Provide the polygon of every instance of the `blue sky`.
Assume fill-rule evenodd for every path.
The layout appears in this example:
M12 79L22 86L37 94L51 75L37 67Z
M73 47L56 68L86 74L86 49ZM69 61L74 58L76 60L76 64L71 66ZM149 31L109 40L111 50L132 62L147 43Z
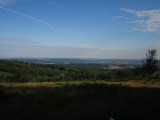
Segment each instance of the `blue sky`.
M25 57L48 58L99 58L136 59L141 59L144 55L147 49L153 48L160 49L160 0L0 0L0 58L9 57Z

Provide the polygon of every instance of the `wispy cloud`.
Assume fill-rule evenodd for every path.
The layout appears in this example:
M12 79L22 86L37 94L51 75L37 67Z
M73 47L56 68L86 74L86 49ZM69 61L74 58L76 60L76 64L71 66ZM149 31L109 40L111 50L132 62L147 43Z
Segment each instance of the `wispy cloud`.
M51 1L50 3L49 1L49 4L54 5L60 7L64 7L62 4Z
M19 0L0 0L0 5L6 5L14 3L18 1L21 1Z
M36 42L32 42L34 41L24 39L14 38L4 38L0 37L0 44L1 44L5 45L3 44L8 45L34 45L39 43Z
M111 18L116 19L123 18L123 16L114 16Z
M160 33L160 12L159 8L158 10L145 10L139 11L123 8L122 7L121 11L133 14L134 16L135 14L135 17L131 19L133 20L126 23L131 23L136 25L136 28L135 26L134 30L146 32L153 32Z
M105 49L103 50L107 49L106 50L111 49L111 47L108 47L94 44L83 44L76 47L79 47L89 49Z
M0 9L2 9L6 11L20 15L33 20L44 24L48 26L52 29L53 29L53 28L52 24L51 24L47 22L33 17L19 12L13 10L0 6Z
M125 8L121 8L120 10L125 12L134 13L137 11Z
M75 47L57 46L48 46L40 44L41 43L37 44L36 42L30 40L14 38L0 38L0 58L10 57L25 57L44 58L85 58L122 58L120 59L129 58L141 58L142 55L143 57L144 51L134 50L136 51L121 50L103 49L93 45L88 46L84 45L82 46L84 47Z

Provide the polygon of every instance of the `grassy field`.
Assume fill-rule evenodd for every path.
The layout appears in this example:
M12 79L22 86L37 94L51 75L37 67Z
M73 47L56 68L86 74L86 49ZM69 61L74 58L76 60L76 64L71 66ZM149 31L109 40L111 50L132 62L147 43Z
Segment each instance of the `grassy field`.
M160 110L160 83L158 82L154 84L141 82L118 82L118 83L98 81L99 82L55 82L47 83L49 82L39 83L0 83L0 116L2 120L36 120L34 119L43 120L96 120L109 120L110 117L115 118L115 120L160 120L159 108Z
M153 82L155 83L150 82L146 82L142 81L138 82L112 82L98 81L94 82L90 81L75 81L73 82L34 82L18 83L12 83L10 82L6 83L8 82L4 83L0 83L1 86L8 87L62 87L67 85L69 86L73 85L76 86L89 84L87 85L119 85L131 87L140 87L155 88L160 88L160 82Z

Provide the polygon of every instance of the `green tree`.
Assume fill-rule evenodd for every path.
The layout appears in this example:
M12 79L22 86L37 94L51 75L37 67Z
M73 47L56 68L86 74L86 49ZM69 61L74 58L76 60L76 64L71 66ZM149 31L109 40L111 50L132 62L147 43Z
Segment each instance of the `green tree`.
M20 69L15 75L14 80L14 82L27 82L32 80L32 79L29 73L27 73L24 69Z
M151 76L157 71L159 66L158 65L158 60L157 55L158 57L157 52L157 50L155 49L148 49L148 50L145 56L142 60L142 64L143 66L142 65L143 73L147 76L148 80L152 80Z

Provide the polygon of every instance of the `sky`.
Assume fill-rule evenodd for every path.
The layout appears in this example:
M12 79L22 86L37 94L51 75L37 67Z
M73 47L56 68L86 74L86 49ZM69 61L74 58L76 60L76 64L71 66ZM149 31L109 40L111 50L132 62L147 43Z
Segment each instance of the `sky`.
M160 51L160 0L0 0L0 58L70 58L89 58L112 59L141 59L145 56L145 52L149 49L154 48L158 50L158 56Z

